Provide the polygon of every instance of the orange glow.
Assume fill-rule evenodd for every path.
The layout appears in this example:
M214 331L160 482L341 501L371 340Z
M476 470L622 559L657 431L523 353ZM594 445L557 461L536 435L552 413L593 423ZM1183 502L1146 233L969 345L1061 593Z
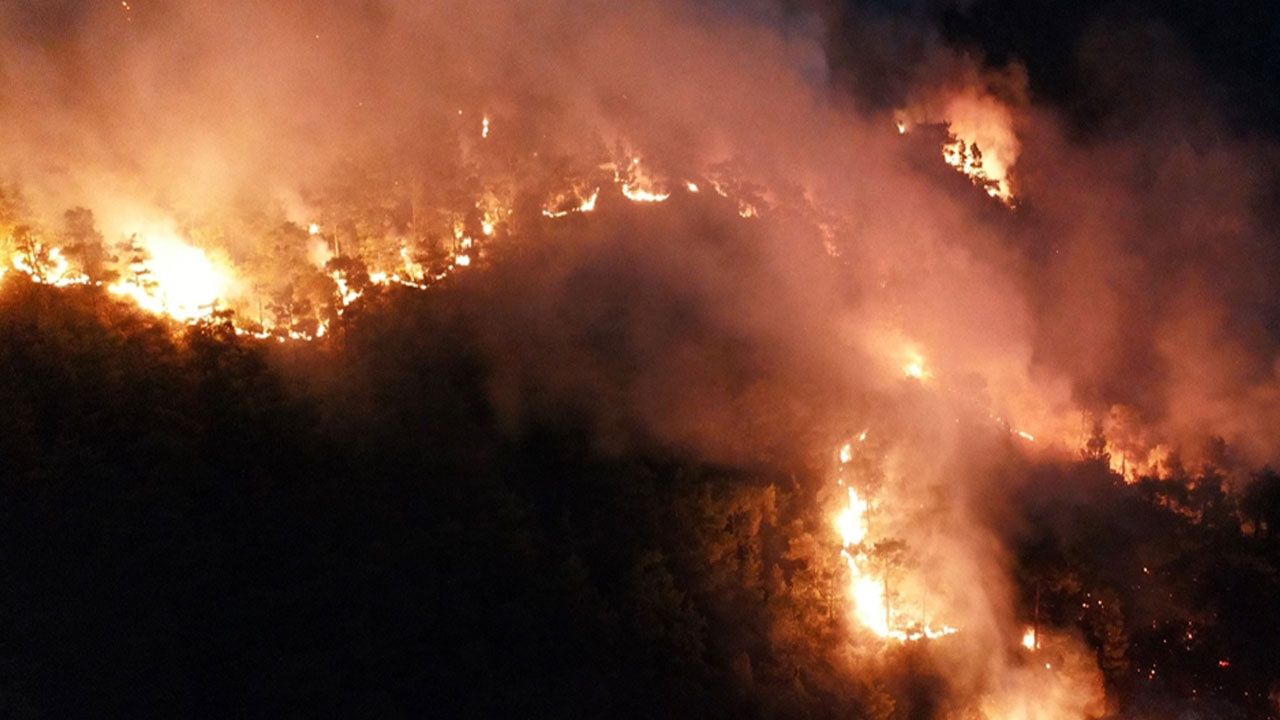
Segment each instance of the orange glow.
M634 157L628 169L628 174L632 179L626 180L615 171L615 180L619 185L624 196L633 201L650 203L664 201L670 197L670 193L661 192L656 189L654 183L642 170L640 166L640 158Z
M670 198L670 193L656 193L638 187L634 187L624 183L621 187L623 194L629 199L639 202L660 202Z
M552 207L547 207L542 210L542 214L549 218L555 219L562 218L574 213L588 213L594 210L598 199L600 190L597 188L585 199L578 198L578 205L557 210L552 208L561 206L560 202Z
M1012 116L1008 108L995 98L970 91L955 97L947 104L945 114L951 139L941 150L944 161L972 179L974 183L985 188L988 194L1006 204L1012 204L1014 197L1009 178L1010 171L1017 159L1020 147L1013 130Z
M833 523L841 541L841 553L850 572L849 594L852 601L852 613L858 624L882 638L908 642L937 638L956 633L958 629L947 625L935 626L921 618L904 617L904 612L893 612L886 594L887 586L884 567L876 573L870 547L866 547L870 533L868 514L871 504L852 487L847 487L847 502L835 515ZM852 456L851 444L840 449L841 464L848 463ZM865 431L860 437L865 439Z
M139 241L149 257L132 265L130 274L107 287L108 292L133 299L143 309L184 321L188 321L209 315L232 285L230 278L210 261L204 251L174 239L165 237L146 237Z
M36 281L44 284L62 287L73 285L87 284L89 281L87 277L71 268L60 248L46 248L38 243L27 253L19 253L12 258L13 268L30 276Z

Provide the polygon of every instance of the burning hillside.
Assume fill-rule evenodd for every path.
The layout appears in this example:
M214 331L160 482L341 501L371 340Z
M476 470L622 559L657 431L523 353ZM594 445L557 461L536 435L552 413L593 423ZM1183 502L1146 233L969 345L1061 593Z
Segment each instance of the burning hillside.
M942 42L924 12L910 21L823 3L766 2L735 10L707 0L608 3L226 2L65 0L0 8L0 357L8 553L21 561L6 606L16 627L4 702L52 715L340 711L345 714L730 716L1037 719L1168 717L1197 703L1216 718L1275 714L1280 670L1244 628L1280 619L1280 609L1238 601L1276 590L1274 553L1277 367L1272 140L1234 133L1190 80L1178 113L1109 110L1132 125L1087 132L1018 59L985 59ZM949 28L979 21L981 8L956 7Z

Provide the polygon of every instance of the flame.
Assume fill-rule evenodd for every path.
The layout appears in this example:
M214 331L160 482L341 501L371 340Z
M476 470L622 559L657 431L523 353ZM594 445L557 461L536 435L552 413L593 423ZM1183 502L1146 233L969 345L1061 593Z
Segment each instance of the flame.
M86 284L90 281L85 275L71 269L70 265L59 247L47 248L42 243L36 243L29 251L15 255L12 259L13 268L28 275L38 282L59 287Z
M860 498L856 490L852 488L847 488L849 504L837 515L835 523L841 538L843 547L860 544L866 536L867 530L865 515L868 508L867 502Z
M620 184L623 195L634 202L662 202L670 197L670 193L662 193L653 189L653 183L643 171L640 166L640 157L633 157L628 168L628 174L634 179L625 181L615 170L615 182Z
M918 352L911 349L905 350L906 361L902 368L903 373L906 377L921 381L928 380L933 378L933 374L926 366L924 357Z
M952 98L945 110L951 141L945 144L942 151L944 161L969 177L992 197L1008 205L1013 203L1014 197L1009 178L1010 171L1017 159L1020 147L1013 129L1012 115L1008 107L993 97L971 91Z
M1038 646L1038 640L1035 628L1029 626L1024 631L1021 642L1022 646L1028 650L1035 651Z
M1012 207L1015 198L1009 175L1019 155L1020 145L1013 128L1013 117L1009 107L994 97L971 89L950 98L945 104L942 117L936 119L946 126L948 139L942 146L941 153L943 161L970 178L973 184L983 188L988 195ZM895 126L898 134L905 134L913 125L902 109L896 113Z
M670 198L670 193L656 193L624 183L621 187L623 194L629 199L639 202L660 202Z
M574 213L588 213L594 210L601 190L597 187L590 196L583 200L579 199L579 204L562 210L555 210L551 208L544 208L542 212L544 216L554 219L562 218Z
M218 301L232 285L230 279L210 262L204 251L174 239L165 237L148 237L138 240L149 257L131 265L131 275L107 286L108 292L131 298L141 307L153 313L167 315L179 320L188 321L207 316L214 310Z
M834 525L841 538L842 548L841 552L851 573L849 590L853 605L852 611L856 622L880 637L906 642L937 638L956 633L958 629L945 625L937 627L925 622L909 622L905 624L894 624L886 595L885 578L872 572L871 561L863 544L869 536L868 512L871 504L853 488L847 487L848 502L835 516ZM842 463L848 463L844 458L851 452L849 444L841 449Z

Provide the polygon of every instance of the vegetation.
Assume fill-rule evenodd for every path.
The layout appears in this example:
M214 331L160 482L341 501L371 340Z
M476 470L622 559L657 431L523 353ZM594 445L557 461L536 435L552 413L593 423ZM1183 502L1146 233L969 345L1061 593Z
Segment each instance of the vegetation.
M832 595L841 560L815 519L822 473L796 466L724 467L668 451L622 455L597 451L580 417L552 412L514 431L497 420L486 385L490 373L456 287L432 293L370 292L339 339L287 344L238 337L224 316L179 329L86 286L56 289L12 275L0 287L0 553L5 560L0 651L0 707L15 717L129 716L877 717L947 716L929 688L942 682L932 660L913 647L850 646ZM1093 645L1112 692L1129 708L1163 707L1170 697L1215 696L1259 714L1277 677L1280 477L1268 471L1242 493L1225 493L1216 474L1126 485L1098 459L1026 470L1008 499L1029 520L1005 538L1016 554L1023 613L1049 627L1079 627Z

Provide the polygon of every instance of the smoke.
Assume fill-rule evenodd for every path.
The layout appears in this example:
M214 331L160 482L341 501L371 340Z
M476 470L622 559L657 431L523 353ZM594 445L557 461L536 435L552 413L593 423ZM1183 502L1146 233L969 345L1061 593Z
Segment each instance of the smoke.
M88 207L113 240L157 224L173 229L217 225L205 248L246 269L272 252L264 229L334 213L333 196L409 198L414 218L382 222L388 242L419 231L419 204L464 215L488 191L511 202L505 234L523 248L474 291L495 408L513 434L535 419L573 417L587 424L603 451L618 453L659 446L727 463L813 458L869 427L887 502L939 491L953 500L920 535L921 562L973 657L1009 657L1004 646L1016 634L1001 549L970 511L1001 490L986 483L996 459L1076 453L1082 441L1080 414L1104 422L1114 450L1139 466L1160 446L1195 461L1206 440L1218 435L1252 462L1274 461L1277 444L1277 253L1269 205L1276 148L1262 139L1227 135L1195 72L1171 74L1119 48L1158 29L1101 24L1078 51L1100 97L1118 105L1105 134L1081 138L1053 107L1036 103L1021 65L992 68L942 42L920 15L844 14L756 3L745 9L681 1L597 2L168 2L17 2L0 9L0 168L50 226L70 206ZM993 200L941 161L949 132L982 149L986 171L1007 180L1015 207ZM958 670L954 685L1007 704L1034 685L1002 660ZM672 196L662 204L629 203L612 180L637 163ZM603 186L598 209L551 223L539 213L548 197ZM919 518L905 514L884 521L895 532Z

